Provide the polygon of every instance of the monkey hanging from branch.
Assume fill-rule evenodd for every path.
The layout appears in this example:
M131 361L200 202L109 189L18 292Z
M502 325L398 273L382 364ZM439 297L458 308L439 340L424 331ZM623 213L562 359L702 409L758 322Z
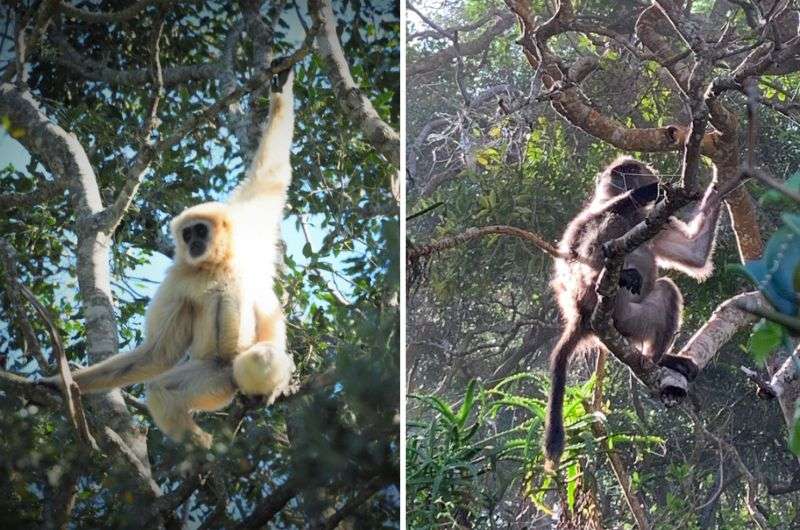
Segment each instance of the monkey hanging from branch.
M83 393L91 393L146 381L147 406L157 426L175 441L187 440L206 448L211 446L212 436L200 428L192 418L192 411L217 411L231 402L237 390L248 395L265 395L270 404L280 395L289 391L295 364L286 350L285 322L280 302L273 290L281 222L292 174L290 160L294 122L292 72L287 68L272 79L269 118L263 129L260 143L244 181L235 189L227 202L208 202L186 209L171 222L171 229L176 246L174 261L147 308L144 342L132 351L119 354L74 373L73 378ZM60 385L59 376L43 379L44 384Z
M564 331L550 355L551 384L546 422L544 449L551 468L556 466L564 447L563 405L569 359L576 350L602 346L591 328L591 316L597 303L596 282L604 266L604 244L623 235L642 221L659 197L658 177L653 169L637 160L623 156L610 164L598 177L594 195L589 205L570 222L561 240L559 249L563 255L574 256L572 260L556 259L552 284L565 324ZM704 280L712 273L712 259L721 202L715 177L688 223L672 217L661 233L626 256L620 277L613 315L613 322L616 329L640 348L640 352L656 364L663 362L680 327L683 302L681 292L668 277L657 277L658 267L677 269L698 280Z

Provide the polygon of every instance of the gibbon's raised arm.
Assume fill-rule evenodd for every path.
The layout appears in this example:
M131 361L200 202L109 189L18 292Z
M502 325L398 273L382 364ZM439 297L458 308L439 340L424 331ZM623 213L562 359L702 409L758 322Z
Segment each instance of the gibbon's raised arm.
M289 69L278 75L271 88L269 118L262 130L261 140L244 180L232 194L229 203L241 203L277 195L282 197L291 183L292 174L290 160L294 126L293 91L293 74Z
M120 353L92 366L81 369L71 375L83 393L96 392L129 385L146 381L164 372L176 364L185 353L190 344L192 335L192 311L188 304L170 300L168 294L159 289L149 307L146 322L144 343L130 352ZM44 383L58 383L61 379L58 376L44 379Z
M712 257L714 249L716 230L720 213L721 200L713 182L708 188L699 206L695 211L690 221L684 222L674 217L670 219L669 226L653 239L653 248L656 254L657 262L660 267L677 269L694 278L703 280L710 276L713 269Z

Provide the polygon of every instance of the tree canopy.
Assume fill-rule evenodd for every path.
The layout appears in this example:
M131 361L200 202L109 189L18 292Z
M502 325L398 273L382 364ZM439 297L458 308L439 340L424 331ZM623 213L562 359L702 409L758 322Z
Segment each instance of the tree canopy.
M413 2L409 5L408 54L407 387L407 507L410 526L506 527L615 528L792 528L798 524L798 424L795 338L790 335L798 313L776 315L764 277L741 272L767 260L774 270L796 275L798 261L770 252L770 247L794 248L797 232L790 228L799 204L773 188L777 181L795 189L800 178L800 139L798 7L787 2L538 2L465 1ZM592 351L574 357L565 406L567 449L557 476L544 473L541 444L547 389L547 357L562 328L549 283L553 258L549 252L571 218L585 205L599 170L623 152L654 165L666 187L695 197L715 176L722 187L735 190L726 196L727 212L718 233L714 275L703 284L670 272L687 301L675 351L699 361L702 369L681 406L667 410L659 401L659 367L632 371L614 359L625 359L631 345L617 341L610 323L598 330L613 356ZM781 381L780 399L760 402L741 366L748 367L769 383ZM782 284L796 301L797 283Z
M395 2L211 1L112 0L68 2L43 0L2 4L0 115L4 125L0 233L2 285L0 353L5 371L0 373L0 527L15 527L276 527L397 526L399 517L399 207L395 192L399 154L399 9ZM268 111L269 82L274 72L287 67L295 71L296 125L292 162L294 175L283 230L287 242L276 287L287 312L290 351L298 366L299 392L269 407L258 400L241 400L223 411L198 417L217 442L200 467L181 468L189 450L170 441L154 426L142 402L142 385L76 400L77 413L66 413L64 397L31 383L37 376L58 373L60 349L72 363L89 364L142 342L142 313L173 252L167 226L172 217L190 205L223 197L242 179Z

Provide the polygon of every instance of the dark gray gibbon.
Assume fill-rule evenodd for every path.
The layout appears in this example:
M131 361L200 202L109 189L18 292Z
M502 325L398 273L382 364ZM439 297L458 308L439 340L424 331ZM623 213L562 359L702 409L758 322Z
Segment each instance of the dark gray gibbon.
M277 396L288 391L295 366L286 349L285 325L281 305L273 290L281 222L291 175L290 154L294 123L292 73L287 69L273 80L269 115L256 153L244 180L225 203L209 202L186 209L171 222L171 229L176 246L174 261L147 309L143 344L129 352L116 355L92 366L78 370L72 375L83 393L91 393L146 381L147 405L154 421L163 432L176 441L186 440L209 448L213 437L201 429L192 418L192 411L213 411L228 406L237 390L249 395L265 395L271 404ZM61 384L60 377L44 379L45 384Z
M659 195L658 178L653 169L633 158L620 158L608 166L598 177L595 193L589 205L572 220L562 237L559 248L563 254L580 258L575 260L556 259L552 285L566 327L550 356L551 381L544 448L551 467L557 463L564 448L563 404L569 358L575 350L601 346L591 329L591 315L597 303L596 283L604 263L603 244L623 235L644 219ZM721 201L713 181L687 223L673 217L659 235L642 245L626 257L620 277L613 318L616 329L640 348L641 353L658 364L670 349L681 322L683 299L678 287L668 277L657 277L658 267L677 269L699 280L707 278L712 272L712 257Z

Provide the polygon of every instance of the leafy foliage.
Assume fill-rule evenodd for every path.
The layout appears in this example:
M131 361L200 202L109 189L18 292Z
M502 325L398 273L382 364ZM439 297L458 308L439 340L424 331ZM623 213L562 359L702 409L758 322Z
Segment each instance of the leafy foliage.
M295 67L296 127L293 156L294 178L284 232L289 241L277 287L287 309L290 349L299 367L301 381L333 368L334 385L271 408L236 405L225 412L201 415L201 421L219 442L209 457L229 471L222 479L229 498L220 513L217 492L209 483L198 484L181 509L192 524L220 524L220 517L241 520L278 489L296 484L290 503L268 523L277 527L294 527L330 516L369 485L375 492L356 506L349 519L367 528L398 525L399 233L398 206L389 186L396 169L375 153L342 112L318 57L312 53ZM54 121L75 135L88 152L106 205L123 186L153 91L149 75L140 83L92 81L64 60L65 41L88 63L130 72L147 71L151 62L149 41L158 9L153 5L136 17L109 25L88 24L66 16L49 32L31 64L29 85ZM233 129L236 111L253 127L249 142L257 141L257 127L266 116L268 102L265 93L256 93L187 135L174 147L159 154L112 239L112 272L120 350L141 342L142 314L168 260L162 253L168 219L189 205L225 196L243 176L247 148ZM0 478L0 527L40 525L60 474L82 469L72 520L78 527L123 526L148 524L135 509L132 483L113 461L100 454L86 462L71 439L73 435L59 413L24 404L12 394L0 394ZM54 316L71 361L86 364L85 319L76 282L75 236L76 206L73 195L63 188L33 207L11 207L0 220L0 231L19 253L18 274ZM399 15L396 3L354 1L336 5L343 46L356 82L390 126L399 126ZM232 29L243 16L239 3L213 1L172 3L163 13L165 26L160 59L164 70L218 62ZM221 97L228 90L222 79L211 76L168 85L159 113L158 136L168 136L189 116ZM42 324L27 307L13 307L2 297L0 347L6 369L28 375L41 371L16 323L20 311L30 320L49 355L49 343ZM309 23L305 2L266 3L261 15L276 56L297 48ZM0 182L4 193L27 193L67 176L48 174L35 156L28 163L15 146L13 129L2 139L4 152ZM175 494L184 482L175 471L184 451L165 439L146 414L137 414L137 420L149 433L149 452L154 476L166 495ZM245 32L237 42L232 66L233 82L242 82L253 75L253 37ZM96 3L79 3L84 9L111 12L129 5L117 0ZM141 398L144 389L134 386L130 397Z
M548 483L542 473L539 447L543 392L536 382L546 374L549 351L562 329L549 286L551 258L521 239L493 236L472 240L424 259L409 281L407 351L409 392L420 397L408 403L409 446L407 475L419 481L408 486L409 520L424 528L456 523L480 527L549 524L551 516L572 528L627 528L635 525L602 444L605 440L618 453L653 528L751 528L745 505L746 489L730 456L698 435L685 414L665 410L642 391L618 363L610 362L603 388L605 419L585 409L581 398L593 371L592 354L575 355L568 392L568 446L562 467L564 483ZM476 226L507 225L532 231L551 243L559 238L569 220L583 207L598 171L621 152L571 125L553 110L541 86L542 71L533 70L516 42L522 37L515 23L482 47L471 48L498 18L479 23L489 12L500 18L509 8L499 1L444 2L435 12L417 1L413 4L442 28L458 28L464 68L458 81L456 61L443 61L438 53L453 43L411 14L409 35L430 34L408 40L408 101L409 212L408 233L409 245L424 246ZM629 127L650 128L688 121L684 105L671 80L657 63L633 52L642 49L632 30L642 6L634 2L600 1L572 2L581 30L557 36L547 43L567 68L581 55L597 59L598 65L578 89L595 110ZM760 470L769 484L791 481L798 471L796 458L786 448L786 425L778 406L755 401L738 367L754 363L747 346L751 344L765 359L773 346L785 346L772 329L767 336L739 334L729 342L695 382L690 392L708 430L733 444L747 467ZM684 294L683 328L675 343L684 344L724 299L754 287L725 265L739 261L734 233L725 215L718 233L714 275L700 285L679 274L668 273ZM478 379L486 390L515 376L521 378L512 393L515 404L524 399L530 409L505 423L487 418L483 400L467 428L480 424L470 439L449 424L438 403L460 404L471 380ZM800 165L797 119L759 106L757 161L785 179ZM752 180L745 188L759 199L758 223L766 236L773 233L789 204ZM758 500L778 527L797 525L797 487L784 495L758 494ZM666 182L678 182L681 162L679 153L629 153L655 166ZM510 450L507 437L482 445L484 437L520 426L531 429L517 436L524 458L493 466L497 451ZM705 29L724 26L719 2L692 3ZM779 86L770 98L798 84L797 72L777 79L766 75L760 87ZM552 17L550 2L527 2L540 24ZM592 29L601 27L630 40L612 42ZM724 104L743 110L743 98L730 93ZM700 161L703 185L712 177L709 161ZM600 424L609 436L599 438L590 426ZM745 25L741 12L731 23Z

